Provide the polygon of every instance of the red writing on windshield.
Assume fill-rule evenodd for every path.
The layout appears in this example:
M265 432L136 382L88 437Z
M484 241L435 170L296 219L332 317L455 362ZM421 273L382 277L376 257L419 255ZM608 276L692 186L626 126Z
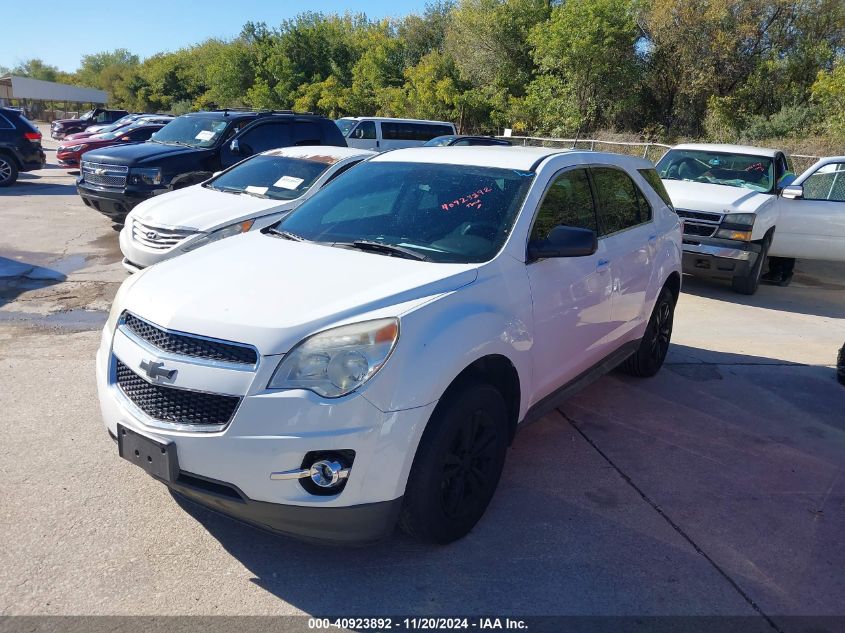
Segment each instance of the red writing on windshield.
M459 206L465 206L471 208L480 209L482 206L482 196L493 191L488 185L469 194L457 198L452 201L441 204L441 209L447 211Z

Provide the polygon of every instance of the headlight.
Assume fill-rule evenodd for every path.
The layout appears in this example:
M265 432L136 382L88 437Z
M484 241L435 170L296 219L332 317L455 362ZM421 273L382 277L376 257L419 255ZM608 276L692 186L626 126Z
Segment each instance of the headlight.
M87 147L88 146L84 144L80 144L78 145L62 148L61 147L62 151L69 152L76 152L82 150L82 149Z
M752 238L752 229L756 218L756 214L748 213L741 213L739 214L726 214L721 221L720 227L714 237L724 239L743 241L750 241Z
M129 182L133 184L158 185L162 183L162 178L161 169L157 168L133 168L129 170Z
M395 346L399 335L399 321L395 318L386 318L337 327L316 334L302 341L281 360L268 385L267 389L306 389L328 398L336 398L350 393L370 380L386 362Z
M189 252L198 248L219 240L245 232L249 231L255 220L248 220L242 222L226 226L200 238L190 242L182 248L183 252Z

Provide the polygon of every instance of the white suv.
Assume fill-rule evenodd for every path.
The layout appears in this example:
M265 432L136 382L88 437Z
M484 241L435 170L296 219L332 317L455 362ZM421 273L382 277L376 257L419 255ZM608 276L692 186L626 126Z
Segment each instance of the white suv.
M520 423L548 412L572 391L620 364L630 373L646 377L658 372L667 351L681 279L681 228L650 162L621 155L533 148L452 147L398 150L379 155L336 179L276 225L219 242L132 275L118 291L97 357L97 378L102 414L121 455L187 497L262 527L308 539L366 543L388 534L397 522L421 539L445 544L466 534L481 517L497 486L508 445Z

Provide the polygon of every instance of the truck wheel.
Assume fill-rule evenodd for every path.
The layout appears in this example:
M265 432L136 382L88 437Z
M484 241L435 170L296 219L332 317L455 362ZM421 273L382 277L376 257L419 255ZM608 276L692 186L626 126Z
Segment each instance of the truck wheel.
M485 511L494 493L502 472L508 440L507 408L501 393L489 384L472 382L448 394L437 406L422 437L409 477L399 523L401 528L410 535L428 542L445 544L463 537L474 527Z
M629 357L620 365L620 369L630 375L640 377L650 377L655 375L661 368L667 354L672 334L675 300L674 296L668 288L664 287L660 293L637 351Z
M750 295L755 294L758 289L762 275L763 266L767 256L770 242L768 235L763 242L761 250L754 265L746 276L738 277L733 277L731 281L733 290L741 294Z
M4 187L12 185L17 180L18 174L18 169L13 159L4 154L0 154L0 187Z

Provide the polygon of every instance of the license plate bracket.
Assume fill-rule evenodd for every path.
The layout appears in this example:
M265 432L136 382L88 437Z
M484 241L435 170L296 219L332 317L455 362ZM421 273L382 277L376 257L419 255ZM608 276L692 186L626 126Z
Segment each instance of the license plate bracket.
M169 483L175 482L178 477L179 471L177 452L175 442L159 442L138 433L118 423L117 428L118 450L121 457L140 467L151 476Z

